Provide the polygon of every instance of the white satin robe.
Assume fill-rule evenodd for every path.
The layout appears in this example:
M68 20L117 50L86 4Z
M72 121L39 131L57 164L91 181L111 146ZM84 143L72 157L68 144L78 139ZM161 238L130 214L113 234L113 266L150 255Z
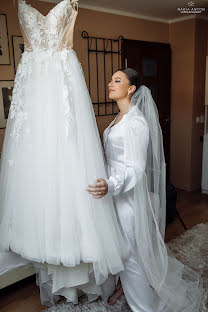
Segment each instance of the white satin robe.
M117 215L118 221L129 251L129 256L125 262L124 265L125 270L119 273L126 299L130 307L133 312L153 312L153 293L150 287L146 276L138 262L138 258L136 252L136 243L134 229L134 187L142 175L145 170L146 164L148 141L149 143L149 130L145 119L141 116L135 118L134 110L137 109L133 107L128 113L124 115L120 122L115 125L113 125L117 117L111 122L109 126L105 129L103 137L105 154L107 166L107 170L109 179L107 180L109 193L113 196L114 203ZM127 128L135 135L133 144L138 144L137 155L137 172L135 169L131 159L128 159L128 154L126 151L127 146L125 133L126 133ZM138 172L138 163L140 168L139 173Z

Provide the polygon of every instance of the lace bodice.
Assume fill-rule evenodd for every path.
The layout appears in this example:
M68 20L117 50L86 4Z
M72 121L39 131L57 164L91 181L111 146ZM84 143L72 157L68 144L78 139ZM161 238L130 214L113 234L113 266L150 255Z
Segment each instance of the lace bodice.
M30 5L24 0L19 0L19 9L18 13L20 25L22 33L24 40L25 47L25 51L46 50L54 49L56 50L71 49L73 46L73 34L74 26L77 14L77 0L63 0L51 9L47 15L45 16L36 9Z

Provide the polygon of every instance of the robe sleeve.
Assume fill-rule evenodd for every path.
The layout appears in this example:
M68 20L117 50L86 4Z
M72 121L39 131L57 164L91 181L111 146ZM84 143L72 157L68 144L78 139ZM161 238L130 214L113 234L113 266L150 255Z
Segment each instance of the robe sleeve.
M142 177L145 171L146 167L147 152L149 140L149 131L148 126L145 119L141 116L136 116L129 121L126 127L126 131L124 141L124 164L123 169L118 171L115 168L113 175L111 175L107 181L108 187L108 192L114 196L128 191L134 187L139 181Z

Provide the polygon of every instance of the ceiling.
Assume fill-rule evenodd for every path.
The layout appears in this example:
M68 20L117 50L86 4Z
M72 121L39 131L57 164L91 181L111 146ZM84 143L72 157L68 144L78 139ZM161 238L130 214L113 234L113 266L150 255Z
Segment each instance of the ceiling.
M176 20L179 20L193 17L195 15L198 17L207 18L208 20L208 0L187 1L181 0L116 0L79 0L79 7L84 8L100 11L117 14L130 16L152 20L164 22L172 22ZM187 13L187 9L192 10L197 10L199 11L201 7L203 12L195 14L181 13L178 9L185 8ZM41 1L52 2L57 3L61 0L39 0Z

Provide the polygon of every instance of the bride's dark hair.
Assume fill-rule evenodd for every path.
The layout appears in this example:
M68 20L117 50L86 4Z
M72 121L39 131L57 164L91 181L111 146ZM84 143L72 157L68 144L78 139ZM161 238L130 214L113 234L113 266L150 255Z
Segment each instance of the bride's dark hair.
M136 92L141 85L141 78L139 73L135 70L131 68L122 68L117 71L119 71L123 72L127 77L129 81L130 85L135 85L136 87Z

